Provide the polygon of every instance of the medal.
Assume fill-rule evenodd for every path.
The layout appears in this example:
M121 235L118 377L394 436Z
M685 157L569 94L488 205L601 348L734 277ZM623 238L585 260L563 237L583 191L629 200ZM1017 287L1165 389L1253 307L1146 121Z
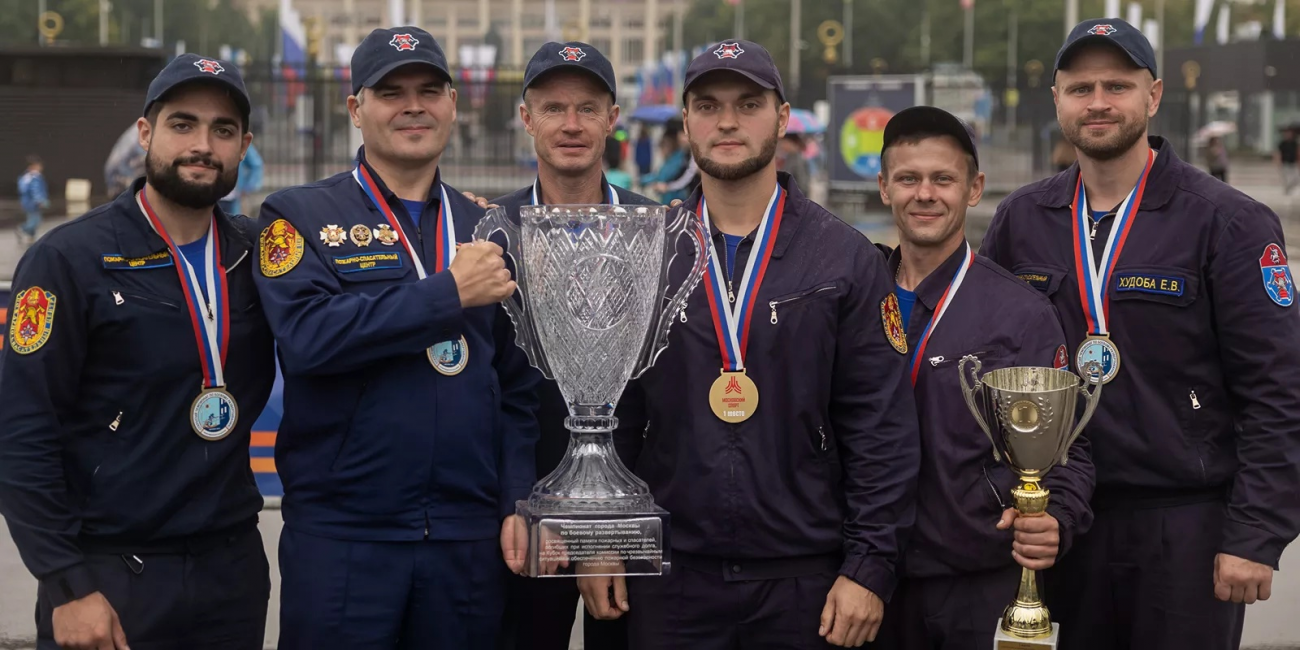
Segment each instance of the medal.
M238 420L238 407L232 395L220 388L210 388L202 391L194 401L191 408L191 423L194 430L201 438L211 441L221 440L232 432Z
M1088 335L1076 351L1076 368L1091 382L1087 363L1097 363L1100 369L1099 383L1110 383L1118 373L1121 359L1118 349L1109 336L1109 301L1108 284L1140 205L1156 152L1150 149L1148 161L1135 186L1116 212L1116 220L1106 242L1100 264L1096 263L1089 235L1089 210L1081 173L1077 180L1075 196L1071 208L1074 220L1073 229L1076 275L1083 311L1088 328Z
M448 376L458 375L468 364L468 349L467 342L463 335L457 339L438 343L427 349L426 353L430 362L439 373Z
M698 211L703 221L710 260L706 270L705 287L723 364L721 375L710 387L709 404L718 418L730 423L744 422L755 413L759 402L759 394L756 384L747 376L744 361L755 302L769 263L782 220L785 194L778 183L756 232L753 246L734 303L728 299L727 279L723 272L722 262L714 250L706 201L701 197Z
M167 244L180 280L201 358L203 377L202 390L191 405L190 418L193 431L204 440L215 441L223 439L233 431L238 421L238 408L235 399L225 388L223 368L227 355L229 340L229 299L225 268L221 262L220 245L215 213L211 219L202 264L206 282L206 293L198 280L195 268L179 250L148 203L145 192L141 190L137 195L137 202L151 227Z
M917 380L919 368L918 361L922 356L930 338L955 297L975 259L974 254L970 249L969 244L965 242L965 256L939 301L930 319L922 333L910 361L910 371L911 383L915 387Z
M354 178L375 207L385 216L387 224L382 224L372 234L381 244L390 245L396 241L402 244L411 258L419 279L423 280L428 276L422 258L388 204L383 200L377 185L364 165L358 164L353 173ZM434 273L442 272L449 267L455 256L457 247L455 233L455 226L445 186L440 183L440 208L436 231L436 243ZM459 341L439 343L426 349L426 356L437 371L447 376L455 375L463 370L468 359L467 341L461 336ZM443 346L458 344L459 365L453 364L444 367L438 360L445 356Z
M757 387L744 371L736 372L724 371L712 384L709 396L710 405L716 416L726 422L737 423L747 420L757 409L759 399Z

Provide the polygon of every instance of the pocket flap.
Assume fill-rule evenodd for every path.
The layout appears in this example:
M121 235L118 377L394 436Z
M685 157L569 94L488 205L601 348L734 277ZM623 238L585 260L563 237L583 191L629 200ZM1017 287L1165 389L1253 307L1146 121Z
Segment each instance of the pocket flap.
M351 282L363 282L403 278L412 269L407 263L405 254L398 250L378 250L380 251L354 253L343 255L337 255L329 257L331 266L341 279Z
M1116 300L1144 300L1164 303L1179 306L1186 306L1195 301L1199 290L1199 279L1197 275L1184 269L1172 267L1129 267L1114 270L1110 283L1110 296Z

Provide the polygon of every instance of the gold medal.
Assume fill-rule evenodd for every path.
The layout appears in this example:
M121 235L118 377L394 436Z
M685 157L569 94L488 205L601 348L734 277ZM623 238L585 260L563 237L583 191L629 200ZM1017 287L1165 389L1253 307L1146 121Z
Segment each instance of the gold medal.
M743 370L738 372L723 371L711 386L709 397L710 406L718 418L728 423L738 423L749 419L755 412L759 403L759 393L756 385Z
M455 376L466 368L468 361L468 346L465 338L462 336L457 339L437 343L426 350L426 354L429 361L438 372L446 376Z

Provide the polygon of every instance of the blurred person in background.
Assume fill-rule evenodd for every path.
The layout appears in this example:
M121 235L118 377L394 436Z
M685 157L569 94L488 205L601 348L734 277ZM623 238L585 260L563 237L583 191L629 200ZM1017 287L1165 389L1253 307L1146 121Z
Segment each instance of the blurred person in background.
M605 173L608 184L625 189L632 187L633 177L622 168L623 160L623 151L618 142L612 138L607 138L604 156Z
M1227 175L1229 163L1229 159L1227 149L1220 136L1212 136L1208 141L1205 152L1208 172L1212 176L1223 182L1227 182Z
M810 188L810 171L808 163L804 156L804 142L801 136L795 133L786 133L784 137L778 142L777 163L778 170L788 172L802 188Z
M241 198L245 195L261 189L263 182L263 175L264 163L255 146L250 145L246 156L239 166L239 177L236 187L218 203L227 214L242 214L241 207Z
M1298 153L1297 130L1295 126L1288 126L1283 129L1283 134L1274 154L1274 163L1280 168L1285 193L1289 195L1296 186L1300 184L1300 169L1297 165Z
M645 176L651 173L653 168L654 146L653 138L650 136L649 129L645 124L639 126L634 148L634 159L639 176Z
M35 241L37 230L43 218L42 211L49 208L48 188L43 175L43 162L37 155L30 155L27 159L27 167L25 173L17 181L20 203L25 215L25 220L18 230L19 244L25 248Z
M681 120L669 121L660 139L660 150L662 161L658 169L641 178L641 184L649 191L656 193L665 204L675 200L683 200L689 195L693 188L691 181L699 175L694 172L689 149L686 143Z

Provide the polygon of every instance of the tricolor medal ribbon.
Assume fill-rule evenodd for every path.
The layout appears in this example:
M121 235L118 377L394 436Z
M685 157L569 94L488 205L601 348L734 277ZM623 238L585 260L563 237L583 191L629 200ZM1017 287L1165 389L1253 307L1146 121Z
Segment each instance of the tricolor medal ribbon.
M1139 208L1155 157L1155 150L1150 150L1147 162L1135 186L1116 212L1116 220L1106 242L1099 266L1096 262L1089 235L1090 212L1081 173L1077 180L1075 195L1071 207L1074 222L1072 227L1076 275L1083 311L1088 329L1088 335L1076 351L1076 369L1088 368L1090 363L1096 363L1101 369L1099 381L1104 384L1114 380L1120 367L1120 356L1117 348L1109 336L1109 298L1108 285Z
M956 296L974 262L975 256L968 243L964 244L965 255L936 306L932 315L921 335L910 361L910 372L911 382L914 388L918 379L919 366L918 362L922 357L927 346L930 338Z
M395 233L407 252L420 280L428 277L424 262L412 239L406 234L403 226L381 194L377 185L365 165L358 164L353 173L354 178L370 201L384 216L391 230ZM436 241L434 273L441 272L449 268L456 254L455 226L445 185L440 184L440 206L436 229ZM426 349L426 355L431 365L441 374L451 376L458 374L468 365L468 343L463 335L459 339L440 342Z
M224 367L229 344L229 296L225 269L222 262L215 210L211 218L202 264L206 287L205 292L194 267L181 252L149 203L145 191L141 189L135 197L151 228L166 242L180 281L201 359L203 376L202 390L191 405L191 424L195 433L205 440L214 441L223 439L233 431L238 421L238 407L233 396L225 389Z
M727 422L736 423L746 420L756 412L759 398L757 386L747 375L744 364L755 301L766 273L780 228L786 192L777 184L756 232L754 242L734 304L728 300L727 281L720 258L713 246L707 204L702 196L698 208L704 225L710 259L704 283L723 364L720 376L710 388L710 404L716 416Z

